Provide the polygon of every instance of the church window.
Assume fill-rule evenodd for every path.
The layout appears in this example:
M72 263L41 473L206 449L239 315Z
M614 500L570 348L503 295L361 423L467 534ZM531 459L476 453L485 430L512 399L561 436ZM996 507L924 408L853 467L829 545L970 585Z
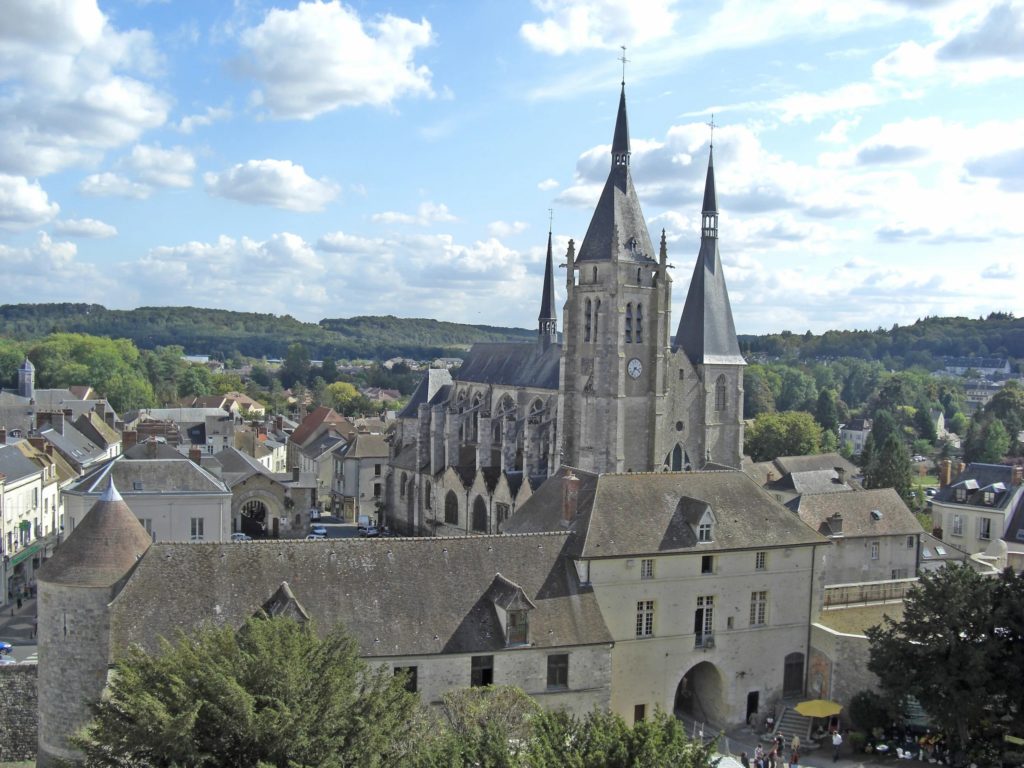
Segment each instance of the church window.
M459 521L458 499L454 491L449 491L445 498L445 503L444 518L446 524L454 525L458 525Z
M685 379L684 369L680 368L682 369L679 369L679 380L682 381Z
M601 301L599 299L594 302L593 325L593 338L596 343L598 339L599 327L599 318L601 305Z
M508 612L507 629L507 645L522 645L528 643L528 623L527 612L524 610L512 610Z
M399 486L400 498L404 499L406 495L407 476L404 472L401 476L401 478Z
M510 514L510 505L506 503L501 503L499 502L495 504L496 520L496 525L499 526L509 518Z
M638 286L642 284L642 272L641 268L638 268L636 274L636 281ZM633 249L635 252L635 239L633 243L634 248Z
M635 339L637 343L643 343L643 319L642 304L638 303L636 309L636 316Z
M432 487L430 482L428 481L425 486L424 499L424 504L426 509L432 509Z
M381 476L382 472L382 464L378 463L377 463L375 464L374 465L374 476Z
M562 652L562 654L552 654L547 656L547 689L564 689L568 688L569 655Z
M471 687L480 687L492 685L494 681L494 658L491 654L484 656L473 656L471 660Z
M486 504L481 496L478 495L474 501L472 516L472 529L477 532L483 533L487 533L487 511Z
M592 303L590 299L587 299L585 303L584 330L584 342L591 342L592 317Z
M683 460L683 449L678 443L674 448L672 452L671 467L672 471L682 471L684 463Z
M592 282L596 283L598 280L598 268L594 265L592 272Z
M373 492L374 498L380 498L382 494L382 488L381 483L374 483Z
M762 626L766 624L767 602L767 591L755 591L751 593L750 614L749 626Z
M727 399L726 392L726 378L724 374L719 376L716 382L715 397L715 411L725 411Z
M632 333L633 313L632 304L628 303L626 307L625 324L625 343L632 343Z
M637 601L636 624L636 637L653 637L654 604L653 600Z

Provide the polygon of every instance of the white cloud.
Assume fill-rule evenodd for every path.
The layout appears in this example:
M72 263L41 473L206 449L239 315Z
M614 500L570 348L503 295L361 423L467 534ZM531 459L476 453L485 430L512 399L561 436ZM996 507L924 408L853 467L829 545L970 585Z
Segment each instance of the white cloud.
M67 236L100 239L106 239L117 235L117 228L102 221L90 218L81 219L67 219L54 222L54 231L59 234Z
M196 164L192 154L184 148L179 146L166 150L158 146L134 145L130 155L123 164L132 170L139 180L145 183L160 187L187 188L192 185L192 174L195 170Z
M81 193L88 196L101 197L109 196L142 199L148 198L152 192L152 188L111 172L87 175L80 183L78 188Z
M286 210L308 212L321 210L338 195L339 187L326 179L316 180L307 175L303 167L286 160L265 159L261 160L250 160L219 173L205 173L204 180L209 194L253 205L267 205Z
M440 223L456 221L456 217L450 213L446 205L425 201L419 205L416 214L411 214L389 211L374 214L371 218L374 222L389 224L408 224L426 226L435 223Z
M838 144L844 144L848 142L848 134L860 124L861 116L856 116L851 118L838 120L829 130L818 135L817 139L824 142Z
M414 61L417 51L432 43L431 25L424 19L418 22L387 14L365 21L352 9L334 0L330 2L302 2L293 10L272 9L258 26L245 29L239 38L246 51L243 68L261 84L254 94L254 102L263 106L275 117L309 119L341 107L366 105L385 106L404 96L432 96L430 69Z
M534 4L546 17L540 23L529 22L522 25L520 31L523 38L531 47L544 52L557 55L593 48L616 48L621 45L641 45L655 39L672 35L676 15L673 9L676 0L534 0Z
M549 178L542 181L537 184L538 189L542 191L549 191L555 189L559 186L559 182L553 178Z
M40 232L36 243L30 246L18 248L0 244L0 259L5 265L5 271L8 276L20 275L34 269L37 274L52 276L53 272L67 270L72 267L77 251L76 245L69 242L54 241L45 232Z
M166 118L169 100L154 87L138 77L153 74L161 62L150 33L138 30L120 31L112 26L93 0L10 0L4 4L4 22L0 31L0 84L4 85L5 101L0 118L0 169L31 175L46 175L75 164L97 161L105 151L134 141L146 130L162 125Z
M489 234L498 238L504 238L521 233L527 229L528 225L524 222L519 221L507 222L499 220L489 223L487 227Z
M179 132L186 134L190 134L194 132L196 128L209 126L216 122L228 119L231 115L231 110L226 107L207 107L203 113L194 115L185 116L179 121L175 127Z
M11 229L23 229L37 226L50 220L59 213L59 205L50 201L46 192L38 182L29 182L25 177L8 175L0 173L0 228Z

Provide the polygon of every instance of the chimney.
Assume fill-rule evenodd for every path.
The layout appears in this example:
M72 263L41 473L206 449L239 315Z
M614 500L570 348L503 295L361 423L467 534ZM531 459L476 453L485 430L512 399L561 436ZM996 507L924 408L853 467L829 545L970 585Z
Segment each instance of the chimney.
M126 450L135 446L138 442L138 432L135 430L127 430L122 433L122 450Z
M275 423L275 429L279 432L283 431L283 415L279 414L275 416L274 425Z
M834 467L834 470L837 476L837 484L845 484L846 480L846 469L843 467Z
M48 444L44 438L36 436L30 436L28 439L29 444L39 451L45 451Z
M766 484L769 484L775 481L775 474L774 472L769 470L767 473L766 478Z
M577 514L580 481L578 477L574 475L570 469L567 474L563 477L563 498L562 521L563 525L567 525L571 523Z
M53 454L53 445L48 442L47 442L44 447L44 451L48 456L52 456Z
M942 460L939 470L939 483L942 488L946 487L951 484L952 472L952 464L951 460L947 458Z
M189 459L198 465L201 466L202 451L201 447L193 445L189 450Z
M830 535L834 537L839 537L843 535L843 519L841 514L837 512L828 518L827 521L830 531Z
M1024 482L1024 465L1018 464L1013 466L1012 473L1012 485L1019 486Z

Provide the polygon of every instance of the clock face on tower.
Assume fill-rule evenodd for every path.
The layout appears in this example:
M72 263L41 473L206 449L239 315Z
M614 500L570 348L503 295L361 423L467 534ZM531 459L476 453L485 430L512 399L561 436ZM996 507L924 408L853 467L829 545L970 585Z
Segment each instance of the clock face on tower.
M636 358L632 358L627 365L627 372L631 378L637 379L641 375L643 368L641 361Z

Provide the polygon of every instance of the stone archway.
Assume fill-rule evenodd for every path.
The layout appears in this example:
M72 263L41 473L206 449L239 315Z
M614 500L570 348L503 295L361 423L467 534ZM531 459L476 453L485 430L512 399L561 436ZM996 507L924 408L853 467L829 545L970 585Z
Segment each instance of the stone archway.
M710 662L702 661L689 669L683 676L677 686L673 705L676 713L699 722L705 722L717 725L725 725L728 710L725 698L726 692L725 684L720 670Z
M274 494L262 489L249 489L232 499L232 516L236 529L255 537L267 536L273 521L277 520L280 516L284 514L281 502Z

